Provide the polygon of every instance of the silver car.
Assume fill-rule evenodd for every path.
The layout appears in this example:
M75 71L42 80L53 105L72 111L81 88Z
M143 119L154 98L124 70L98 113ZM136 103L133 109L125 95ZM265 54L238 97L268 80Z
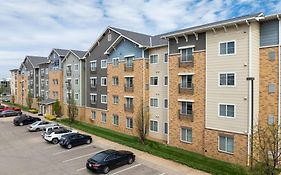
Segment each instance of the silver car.
M58 124L53 122L45 121L39 121L32 123L28 128L29 131L40 131L44 129L45 128L54 126L58 126Z

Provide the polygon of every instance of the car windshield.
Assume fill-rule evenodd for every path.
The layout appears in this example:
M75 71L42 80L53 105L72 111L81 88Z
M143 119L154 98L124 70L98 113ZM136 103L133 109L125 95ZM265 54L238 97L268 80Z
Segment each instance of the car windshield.
M104 160L108 155L108 154L102 152L100 153L99 153L93 156L91 159L97 162L100 162Z
M36 121L38 122L35 122L31 124L32 126L36 125L40 123L40 121Z

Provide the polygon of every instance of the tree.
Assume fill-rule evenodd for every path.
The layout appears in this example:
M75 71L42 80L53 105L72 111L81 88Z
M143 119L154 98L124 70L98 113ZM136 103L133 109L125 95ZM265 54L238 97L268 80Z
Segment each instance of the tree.
M147 108L144 107L143 103L141 103L140 107L136 116L137 118L136 122L137 128L138 136L142 144L144 144L148 133L149 117L149 113L147 109Z
M12 95L11 98L12 103L15 103L15 95Z
M78 115L78 109L76 105L76 102L74 98L74 91L73 93L72 91L71 96L68 97L68 116L70 120L71 123L74 122L75 119Z
M53 106L53 113L57 116L59 117L62 116L61 110L61 106L58 100L57 99Z
M255 165L253 169L254 174L260 174L273 175L277 173L277 168L279 159L281 155L281 150L279 144L281 140L280 141L279 132L279 126L275 124L274 125L270 125L264 126L259 125L256 132L254 136L255 140L254 148L256 156L255 161Z
M33 101L32 95L30 91L29 90L26 101L28 109L29 108L31 108Z

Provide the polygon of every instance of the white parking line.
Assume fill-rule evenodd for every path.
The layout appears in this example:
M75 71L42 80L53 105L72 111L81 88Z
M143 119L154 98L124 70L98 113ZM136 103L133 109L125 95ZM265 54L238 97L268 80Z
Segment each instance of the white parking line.
M105 150L101 150L99 151L93 152L89 154L84 155L76 157L66 160L62 161L63 163L70 162L70 161L78 159L89 156L90 155L98 153L102 151L103 151Z
M115 175L128 170L136 167L141 165L142 164L138 164L133 166L132 166L125 169L119 171L111 174L111 175Z
M54 156L68 152L73 151L80 149L86 148L94 145L86 145L88 146L79 147L71 149L70 149L63 151L55 153L53 153L53 157Z
M75 170L78 172L83 170L87 168L85 167Z

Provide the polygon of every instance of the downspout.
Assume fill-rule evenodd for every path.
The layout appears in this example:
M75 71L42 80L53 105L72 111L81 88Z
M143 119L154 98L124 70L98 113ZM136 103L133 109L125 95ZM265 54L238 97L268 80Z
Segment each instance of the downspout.
M143 71L142 71L143 73L142 78L143 92L142 107L142 111L144 115L145 113L145 107L146 109L145 102L145 91L146 93L145 85L146 87L145 80L145 70L146 72L145 64L145 60L146 62L145 57L145 53L144 53L147 48L142 48L142 54L143 62L142 60L143 64ZM144 133L146 131L145 124L143 124Z
M251 81L248 81L248 166L250 165L251 145L251 137L252 137L250 133L251 133L251 107L252 109L251 100ZM248 23L249 27L248 48L249 48L248 59L248 77L252 77L252 36L251 25L252 24Z
M281 79L281 75L280 71L281 65L280 60L281 60L280 56L281 52L280 54L281 50L280 51L281 42L281 20L277 14L277 17L279 21L279 33L278 48L278 139L280 136L280 89ZM280 143L278 143L278 150L280 150Z
M170 127L169 112L170 107L169 102L170 104L169 94L170 90L169 92L170 83L168 82L168 86L167 93L168 91L167 95L168 103L168 107L167 120L168 126L167 141L168 146L170 143L170 136L169 138L170 132ZM168 81L169 81L170 80L169 69L169 61L170 63L169 56L169 52L170 54L169 47L169 37L168 40L168 61L167 65L168 75Z

